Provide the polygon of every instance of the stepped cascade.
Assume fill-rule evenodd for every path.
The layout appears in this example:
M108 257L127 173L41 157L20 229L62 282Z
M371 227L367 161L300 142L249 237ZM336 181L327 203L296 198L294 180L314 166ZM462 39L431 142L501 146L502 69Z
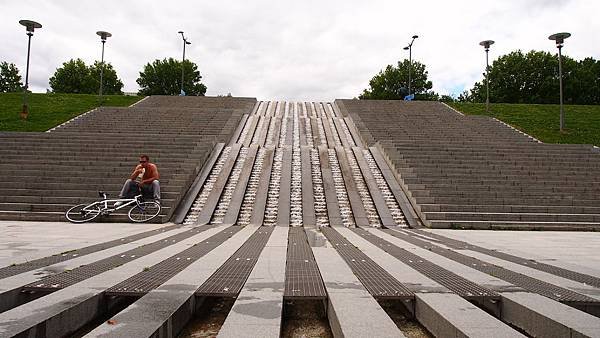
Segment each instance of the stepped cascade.
M430 228L541 229L598 230L596 168L599 159L596 147L582 145L547 145L491 118L465 116L440 103L342 100L331 102L258 101L252 98L225 98L152 96L129 108L98 108L45 133L0 133L0 171L4 181L0 191L0 220L0 254L0 336L170 337L197 326L216 328L220 337L283 337L296 319L333 337L404 337L418 332L437 337L597 336L600 331L600 269L595 254L600 238L593 232L463 231ZM160 169L164 206L160 224L20 222L14 220L60 220L68 205L93 200L98 189L116 194L141 153L148 154ZM115 214L104 220L124 221L124 215Z
M363 147L352 121L341 116L336 106L330 103L261 101L257 103L253 112L243 117L242 127L229 144L223 146L203 186L185 219L184 224L200 224L277 225L315 227L336 225L353 226L395 226L406 227L407 223L400 205L381 171L389 172L389 168L378 150ZM398 197L402 194L392 176L387 175Z

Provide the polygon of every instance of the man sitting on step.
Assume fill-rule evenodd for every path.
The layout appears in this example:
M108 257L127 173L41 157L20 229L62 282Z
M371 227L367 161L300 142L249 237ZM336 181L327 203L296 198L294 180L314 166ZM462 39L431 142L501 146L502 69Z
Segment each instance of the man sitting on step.
M139 163L133 171L129 179L126 180L120 193L118 198L128 198L131 196L127 196L131 190L137 193L140 191L144 192L151 189L153 197L156 202L160 203L160 192L159 175L157 166L149 161L149 157L146 155L141 155L140 158ZM118 206L122 204L121 202L117 202L114 206Z

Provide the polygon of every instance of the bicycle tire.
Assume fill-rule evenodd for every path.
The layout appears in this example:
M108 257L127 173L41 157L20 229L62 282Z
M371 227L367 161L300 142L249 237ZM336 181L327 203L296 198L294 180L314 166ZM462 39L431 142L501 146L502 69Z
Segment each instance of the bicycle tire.
M96 218L102 213L98 205L94 205L93 207L83 210L87 207L92 205L88 204L79 204L72 207L65 212L65 216L70 222L75 223L83 223L91 221Z
M153 219L159 215L161 210L160 204L154 201L148 201L144 202L140 202L139 204L135 205L129 210L128 215L129 219L134 222L138 223L142 223L147 222Z

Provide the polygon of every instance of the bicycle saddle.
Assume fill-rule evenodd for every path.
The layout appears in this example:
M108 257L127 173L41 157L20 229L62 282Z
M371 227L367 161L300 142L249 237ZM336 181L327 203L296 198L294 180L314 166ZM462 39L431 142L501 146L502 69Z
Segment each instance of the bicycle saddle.
M103 191L98 191L99 196L105 199L107 198L107 194Z

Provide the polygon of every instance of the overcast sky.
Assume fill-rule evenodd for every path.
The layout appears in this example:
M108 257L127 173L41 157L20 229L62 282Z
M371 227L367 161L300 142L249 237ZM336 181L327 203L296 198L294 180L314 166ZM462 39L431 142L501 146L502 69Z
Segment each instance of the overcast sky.
M105 29L113 34L106 44L105 59L114 66L125 85L124 92L138 91L136 80L144 64L167 57L181 58L182 42L177 32L182 29L192 43L185 55L198 65L210 95L228 94L266 99L307 100L328 100L358 96L378 70L409 56L403 49L414 33L419 35L413 46L413 59L425 63L436 92L444 94L458 94L480 79L486 57L478 42L489 38L496 41L490 53L491 60L516 49L556 51L554 44L546 38L552 33L565 31L573 33L562 51L577 60L589 56L600 59L600 0L517 0L489 1L463 0L447 1L339 0L168 1L140 0L136 1L28 0L0 0L0 60L17 64L24 78L27 42L24 28L17 23L20 18L42 22L43 28L36 31L32 40L30 87L34 92L44 92L55 69L70 58L81 58L89 64L100 58L101 44L94 32Z

